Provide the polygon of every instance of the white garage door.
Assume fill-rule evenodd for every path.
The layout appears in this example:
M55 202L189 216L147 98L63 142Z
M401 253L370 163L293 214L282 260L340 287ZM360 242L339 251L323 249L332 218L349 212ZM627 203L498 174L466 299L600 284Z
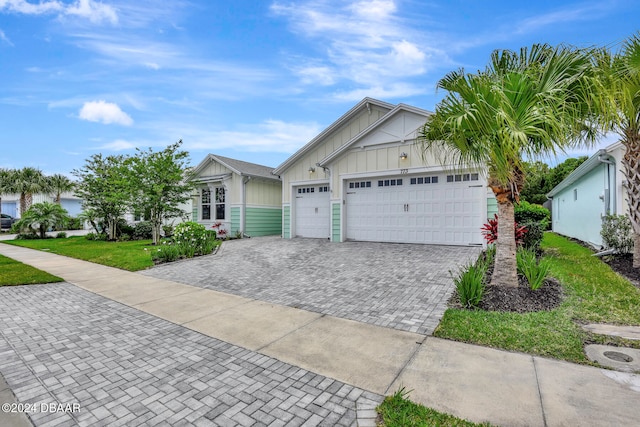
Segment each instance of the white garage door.
M482 196L487 192L479 182L478 174L430 174L426 175L359 179L347 182L346 195L346 239L369 241L458 245L481 244L483 239L480 230L483 221L482 208Z
M295 235L298 237L321 238L330 238L330 194L328 185L316 185L312 186L297 187L295 190Z

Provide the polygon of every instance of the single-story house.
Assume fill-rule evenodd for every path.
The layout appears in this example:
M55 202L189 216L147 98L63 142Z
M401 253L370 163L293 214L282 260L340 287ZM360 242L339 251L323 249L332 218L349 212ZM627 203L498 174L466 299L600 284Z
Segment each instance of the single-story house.
M208 154L193 171L196 190L193 196L192 216L193 220L204 225L208 228L219 222L224 230L232 236L239 233L249 236L280 235L282 231L281 222L282 211L281 196L282 191L280 178L272 174L273 168L217 155Z
M415 143L418 131L431 113L422 109L403 104L394 105L371 98L365 98L280 165L272 172L282 178L282 233L284 238L303 237L329 239L337 243L348 240L456 245L483 245L481 225L498 210L495 200L480 170L461 170L443 165L429 152L424 157Z
M599 150L571 173L546 195L552 202L552 228L554 232L581 240L599 248L603 244L601 235L602 217L608 214L625 214L629 211L626 199L625 179L621 162L625 152L625 147L621 142L617 142L607 147Z
M20 205L20 194L7 194L2 196L2 213L17 218L21 218ZM67 210L70 216L75 217L82 211L82 200L76 196L71 192L66 192L61 194L60 202L62 207ZM54 195L43 193L38 193L33 195L32 204L46 202L54 202Z

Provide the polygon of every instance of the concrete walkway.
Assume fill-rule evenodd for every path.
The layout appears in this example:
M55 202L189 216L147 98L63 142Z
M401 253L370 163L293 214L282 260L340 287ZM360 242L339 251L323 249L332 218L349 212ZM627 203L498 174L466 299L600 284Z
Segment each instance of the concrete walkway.
M443 340L420 334L396 330L264 302L115 269L48 253L0 244L0 253L54 274L83 289L198 332L306 370L379 395L391 393L402 387L411 391L410 398L427 406L476 422L488 421L496 425L513 426L612 426L640 424L640 376Z

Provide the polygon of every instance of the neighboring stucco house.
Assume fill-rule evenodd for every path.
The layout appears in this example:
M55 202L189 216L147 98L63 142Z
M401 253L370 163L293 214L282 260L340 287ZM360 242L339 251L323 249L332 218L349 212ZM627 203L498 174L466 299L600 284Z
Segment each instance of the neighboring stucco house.
M284 238L303 237L330 239L336 243L348 240L458 245L483 245L481 226L496 210L495 198L487 187L484 175L477 170L455 170L442 165L430 153L423 157L415 143L418 131L431 113L415 107L403 104L395 105L366 97L273 171L282 179L282 232Z
M197 187L193 199L193 219L209 228L217 222L232 236L239 232L249 236L280 235L282 231L281 222L282 211L281 198L281 180L272 174L273 168L216 155L208 154L194 170L194 181Z
M60 204L65 209L66 209L70 216L75 217L82 211L82 199L77 197L71 192L66 192L61 194ZM21 218L20 205L20 194L8 194L2 196L2 213L10 215L17 218ZM39 193L33 195L33 204L37 203L41 203L46 201L50 202L54 202L54 198L51 194Z
M602 247L602 238L600 234L602 223L602 217L608 214L625 214L629 211L626 199L625 179L621 162L626 149L622 143L618 142L598 151L577 168L546 195L552 202L552 228L554 232L581 240L597 247Z

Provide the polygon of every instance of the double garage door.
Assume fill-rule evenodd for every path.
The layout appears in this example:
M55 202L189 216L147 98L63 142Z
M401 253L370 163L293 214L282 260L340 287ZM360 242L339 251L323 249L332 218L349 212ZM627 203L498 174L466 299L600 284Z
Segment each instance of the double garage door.
M415 176L404 175L393 177L370 178L346 181L345 202L343 206L345 237L349 240L385 242L461 245L482 244L482 237L480 231L483 221L483 207L482 198L486 196L486 190L479 180L478 174L426 174ZM330 214L330 197L326 187L315 186L313 192L307 188L304 193L297 194L296 203L296 236L329 238Z

